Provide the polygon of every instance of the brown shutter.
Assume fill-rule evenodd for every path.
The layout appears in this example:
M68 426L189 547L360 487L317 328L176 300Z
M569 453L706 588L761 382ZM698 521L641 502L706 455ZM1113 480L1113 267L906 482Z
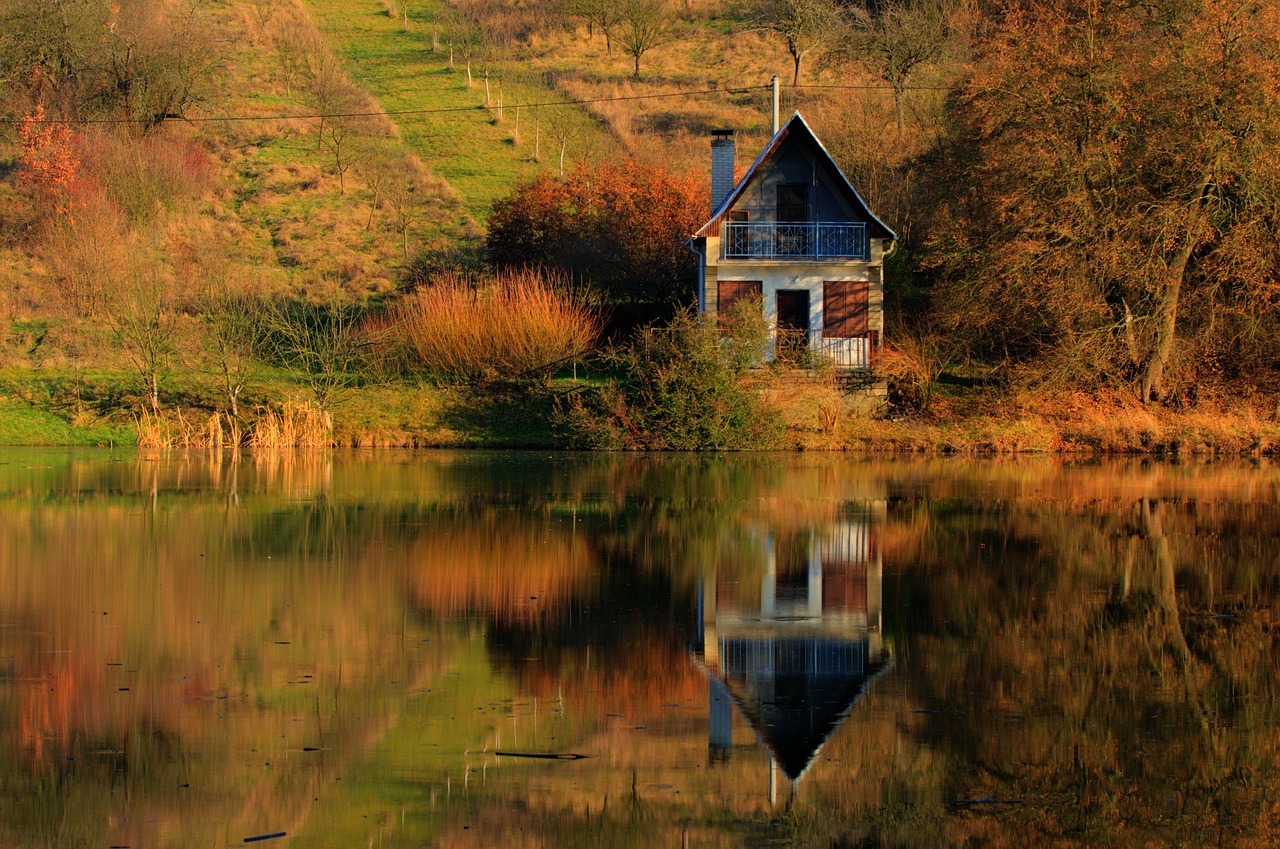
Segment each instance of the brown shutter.
M719 281L717 309L718 314L725 315L734 304L742 300L749 298L762 305L762 281Z
M824 336L830 338L853 338L865 336L868 332L869 286L868 281L826 281L824 285L823 303L824 327Z

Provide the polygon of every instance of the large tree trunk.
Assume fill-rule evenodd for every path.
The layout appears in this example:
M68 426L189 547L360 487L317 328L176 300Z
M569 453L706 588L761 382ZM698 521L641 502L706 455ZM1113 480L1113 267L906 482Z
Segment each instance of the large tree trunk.
M1155 593L1162 612L1163 623L1168 627L1167 640L1184 674L1189 670L1193 659L1181 624L1176 592L1176 581L1175 566L1162 525L1160 503L1143 497L1140 506L1144 534L1151 545L1155 560L1156 571L1155 580Z
M1161 298L1157 319L1154 349L1145 369L1141 389L1141 397L1144 404L1160 399L1164 393L1163 380L1166 366L1172 356L1176 338L1176 327L1181 288L1190 256L1201 240L1201 211L1210 181L1210 176L1206 174L1201 183L1200 189L1189 211L1186 229L1182 242L1168 266L1165 288Z

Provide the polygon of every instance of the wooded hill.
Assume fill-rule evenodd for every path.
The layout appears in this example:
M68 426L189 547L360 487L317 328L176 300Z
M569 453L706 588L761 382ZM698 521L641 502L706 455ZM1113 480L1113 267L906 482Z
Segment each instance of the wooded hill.
M1070 389L1183 407L1265 395L1251 410L1270 416L1277 365L1280 204L1280 8L1257 0L894 0L846 4L823 0L625 0L621 3L386 0L356 4L330 0L131 0L107 7L87 0L0 0L0 74L6 94L0 131L0 308L6 321L4 360L10 368L106 366L148 372L147 358L191 364L209 359L205 317L226 292L368 306L385 303L441 270L468 271L484 260L483 238L491 205L524 181L589 163L646 162L680 179L707 180L707 131L734 126L742 151L755 151L768 134L768 79L783 77L783 112L800 107L871 205L902 237L889 272L889 348L884 365L908 407L929 408L938 382L982 386L982 395ZM173 327L154 351L155 334L129 329Z

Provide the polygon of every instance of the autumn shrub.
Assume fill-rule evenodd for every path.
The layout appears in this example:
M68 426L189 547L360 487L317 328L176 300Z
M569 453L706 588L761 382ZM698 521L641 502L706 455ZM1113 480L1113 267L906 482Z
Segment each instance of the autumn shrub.
M396 349L409 369L426 370L444 378L464 381L545 378L559 365L582 356L592 348L599 333L599 316L570 291L563 279L531 270L501 272L475 279L447 275L437 278L434 284L417 290L394 307L377 336L385 347Z
M57 215L49 217L45 224L41 248L51 273L53 288L46 303L59 305L74 314L91 316L101 314L105 309L113 283L129 272L128 228L118 208L98 192L82 195L76 205Z
M940 376L953 359L943 335L931 332L910 332L903 330L881 349L876 371L893 385L899 398L923 412L929 408L934 389Z
M662 304L668 315L692 302L696 277L695 256L685 247L689 235L702 223L707 207L705 189L694 177L674 175L661 167L634 162L583 164L561 180L547 174L517 187L510 195L494 203L486 242L492 261L500 267L513 268L532 266L555 268L571 278L587 280L611 304Z
M110 201L119 207L131 221L140 223L151 220L159 212L174 210L197 198L210 187L212 179L210 158L204 150L192 142L177 135L153 134L139 138L123 133L96 132L83 135L76 146L86 178L96 182Z
M556 421L573 447L652 449L656 450L761 449L777 447L783 434L783 420L748 379L749 369L759 363L768 338L764 321L744 313L719 325L703 321L693 310L683 310L666 326L647 329L613 356L619 379L593 390L581 392L561 405Z

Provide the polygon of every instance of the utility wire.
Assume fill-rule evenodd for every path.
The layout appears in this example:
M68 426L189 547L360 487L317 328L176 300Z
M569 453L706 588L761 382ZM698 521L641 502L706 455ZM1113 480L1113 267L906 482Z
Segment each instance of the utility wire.
M197 116L164 116L163 120L180 120L190 123L239 122L282 120L301 120L358 117L390 117L447 114L499 109L498 104L474 105L423 109L381 110L350 112L296 114ZM525 109L660 99L716 94L738 94L770 90L771 86L767 84L743 87L717 88L687 91L594 98L544 101L504 104L501 109ZM45 118L40 120L0 117L0 124L13 124L24 123L49 125L146 124L156 123L153 119L128 118ZM783 85L787 89L816 89L877 91L894 89L887 85ZM946 90L946 86L906 86L900 90Z
M297 114L204 116L201 117L166 116L171 119L190 123L317 119L351 117L388 117L473 112L478 109L497 110L497 104L472 104L474 105L423 109L383 110L351 112ZM650 94L595 98L529 102L502 105L504 109L551 107L681 97L722 93L732 94L768 90L768 85L736 88L722 88ZM149 119L117 118L47 118L39 121L31 120L33 124L126 124L150 123ZM2 123L19 123L26 119L14 118L0 118Z

